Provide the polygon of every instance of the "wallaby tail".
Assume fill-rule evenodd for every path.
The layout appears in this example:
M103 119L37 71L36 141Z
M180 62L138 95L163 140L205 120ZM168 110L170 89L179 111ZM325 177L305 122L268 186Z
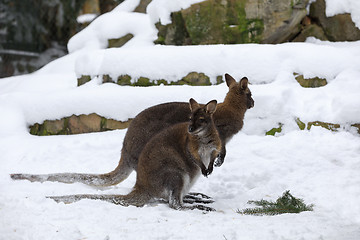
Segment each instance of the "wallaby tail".
M43 182L48 181L55 182L70 183L74 183L79 182L87 185L100 187L104 186L108 186L115 185L121 182L127 178L133 170L123 159L122 157L116 169L108 173L102 174L94 174L72 173L66 173L44 174L12 174L10 175L13 180L28 180L32 182Z
M75 195L53 196L46 197L52 199L58 203L62 202L67 204L76 202L85 199L97 200L106 201L115 204L125 206L133 205L134 206L141 207L143 206L151 200L151 196L135 189L127 195L101 195L83 194Z

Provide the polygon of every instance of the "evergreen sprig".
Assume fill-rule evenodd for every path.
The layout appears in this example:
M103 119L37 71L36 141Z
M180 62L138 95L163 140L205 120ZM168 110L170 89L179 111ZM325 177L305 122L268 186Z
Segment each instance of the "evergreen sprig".
M252 215L277 215L287 213L299 213L303 211L313 211L313 204L306 205L302 199L298 199L291 195L289 189L283 193L284 194L275 201L277 202L269 201L263 199L259 201L248 201L248 204L254 204L260 207L251 208L247 208L243 210L237 210L237 213L241 214Z

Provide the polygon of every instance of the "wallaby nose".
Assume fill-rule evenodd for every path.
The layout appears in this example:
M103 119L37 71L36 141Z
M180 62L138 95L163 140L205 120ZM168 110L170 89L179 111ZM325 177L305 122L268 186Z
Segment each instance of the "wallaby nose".
M189 125L188 130L190 133L194 131L195 128L191 125Z
M248 104L248 109L250 109L254 107L254 101L255 100L251 99Z

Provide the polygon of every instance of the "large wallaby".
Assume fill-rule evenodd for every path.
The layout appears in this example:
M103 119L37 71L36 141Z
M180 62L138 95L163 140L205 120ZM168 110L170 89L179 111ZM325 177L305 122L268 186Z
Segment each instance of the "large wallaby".
M97 186L108 186L118 184L128 177L132 171L138 169L138 159L143 149L152 137L164 129L175 124L188 121L190 110L187 103L179 102L172 102L154 106L147 109L138 114L132 121L125 136L121 153L121 158L117 167L111 172L104 174L57 173L53 174L36 175L30 174L12 174L11 177L16 180L24 179L41 182L48 181L55 181L67 183L81 182L88 185ZM229 88L228 92L223 103L218 104L217 110L214 114L214 122L219 133L222 143L222 148L214 166L219 166L223 163L226 152L225 144L230 140L232 136L242 129L244 116L246 111L254 106L254 101L248 86L248 79L245 77L241 79L239 83L232 77L228 74L225 74L226 83ZM209 172L211 174L212 167Z
M203 210L212 210L212 209L201 205L183 206L183 197L187 194L189 190L201 173L206 176L208 175L208 168L212 168L213 162L217 156L221 149L221 141L217 130L214 124L212 116L216 109L217 102L214 100L202 107L194 100L190 99L191 118L189 122L181 123L169 127L153 137L145 146L139 158L137 170L137 176L134 188L128 195L78 195L60 196L49 197L56 201L69 203L83 199L98 199L126 206L131 205L142 206L155 200L164 200L169 203L170 207L176 209L192 209L197 208Z

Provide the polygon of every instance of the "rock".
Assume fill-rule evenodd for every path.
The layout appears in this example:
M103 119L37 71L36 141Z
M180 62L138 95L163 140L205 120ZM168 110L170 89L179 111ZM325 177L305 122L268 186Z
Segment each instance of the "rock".
M358 130L359 135L360 133L360 123L356 123L358 124L353 124L350 126L357 128Z
M102 78L102 83L114 83L113 79L108 75L106 74L107 75L103 75Z
M83 3L81 14L90 14L88 13L98 14L96 15L100 14L100 9L99 0L85 0L84 5Z
M177 83L181 85L184 84L192 85L194 86L198 86L211 85L210 80L210 78L203 73L192 72L190 73L179 81Z
M131 85L131 76L127 75L122 75L118 77L117 82L118 85Z
M356 27L354 23L351 18L350 14L342 14L336 15L332 17L326 17L325 10L325 0L318 0L310 5L310 11L309 16L316 22L324 29L325 34L330 41L353 41L360 40L360 29Z
M140 77L133 82L131 82L132 77L129 75L120 75L115 81L111 76L107 74L100 76L102 79L102 83L116 83L119 85L142 86L152 86L164 84L165 85L182 85L186 84L190 85L197 86L211 85L210 78L203 73L191 72L181 79L177 81L171 82L164 79L152 79L145 77ZM91 80L90 76L86 75L82 75L78 80L78 86L82 85ZM223 82L222 76L217 76L216 79L218 85Z
M45 120L42 124L36 123L30 127L30 134L39 136L54 135L75 134L84 133L97 132L111 130L120 129L124 129L128 127L132 119L125 121L118 121L111 119L107 119L98 115L94 113L89 115L83 115L85 114L79 116L73 115L69 117L65 117L59 120Z
M120 121L118 121L111 119L105 119L104 124L102 127L102 130L108 130L123 129L127 128L131 122L132 119L128 119L130 120L124 122Z
M292 40L294 42L305 42L305 40L309 37L314 37L321 40L325 41L329 39L327 37L325 34L324 30L319 26L315 24L310 24L312 25L305 26L301 33Z
M117 47L115 48L121 47L129 41L134 37L134 35L129 33L122 37L117 39L108 39L108 48L112 48Z
M137 86L152 86L156 84L152 81L150 81L150 79L146 77L139 77L135 83L132 85Z
M296 73L294 73L295 78L302 87L309 88L314 88L321 87L327 85L327 83L326 79L320 78L319 77L309 78L305 79L303 75L300 75Z
M46 131L47 134L45 135L56 135L64 131L65 127L65 120L63 119L59 119L61 120L56 120L50 121L48 120L44 121L43 126L43 131Z
M145 13L146 13L146 9L148 5L152 0L141 0L139 4L135 9L134 12Z
M191 40L186 28L184 18L183 20L182 13L180 12L175 12L171 13L171 19L172 23L165 26L159 23L155 24L158 29L158 38L155 42L156 44L175 45L189 45L191 44Z
M95 114L92 114L88 115L84 115L76 116L74 115L70 117L68 121L68 125L69 133L72 134L86 133L93 132L99 132L101 129L101 118L99 115Z
M301 29L301 21L307 15L306 6L309 0L296 0L294 5L294 0L271 1L261 0L207 0L191 6L191 7L172 14L172 23L168 25L164 26L157 24L159 31L159 37L157 42L169 45L208 44L223 44L246 43L276 43L285 42L291 39L299 33Z
M88 75L82 75L81 77L77 79L77 86L80 86L90 81L91 79L92 78Z

